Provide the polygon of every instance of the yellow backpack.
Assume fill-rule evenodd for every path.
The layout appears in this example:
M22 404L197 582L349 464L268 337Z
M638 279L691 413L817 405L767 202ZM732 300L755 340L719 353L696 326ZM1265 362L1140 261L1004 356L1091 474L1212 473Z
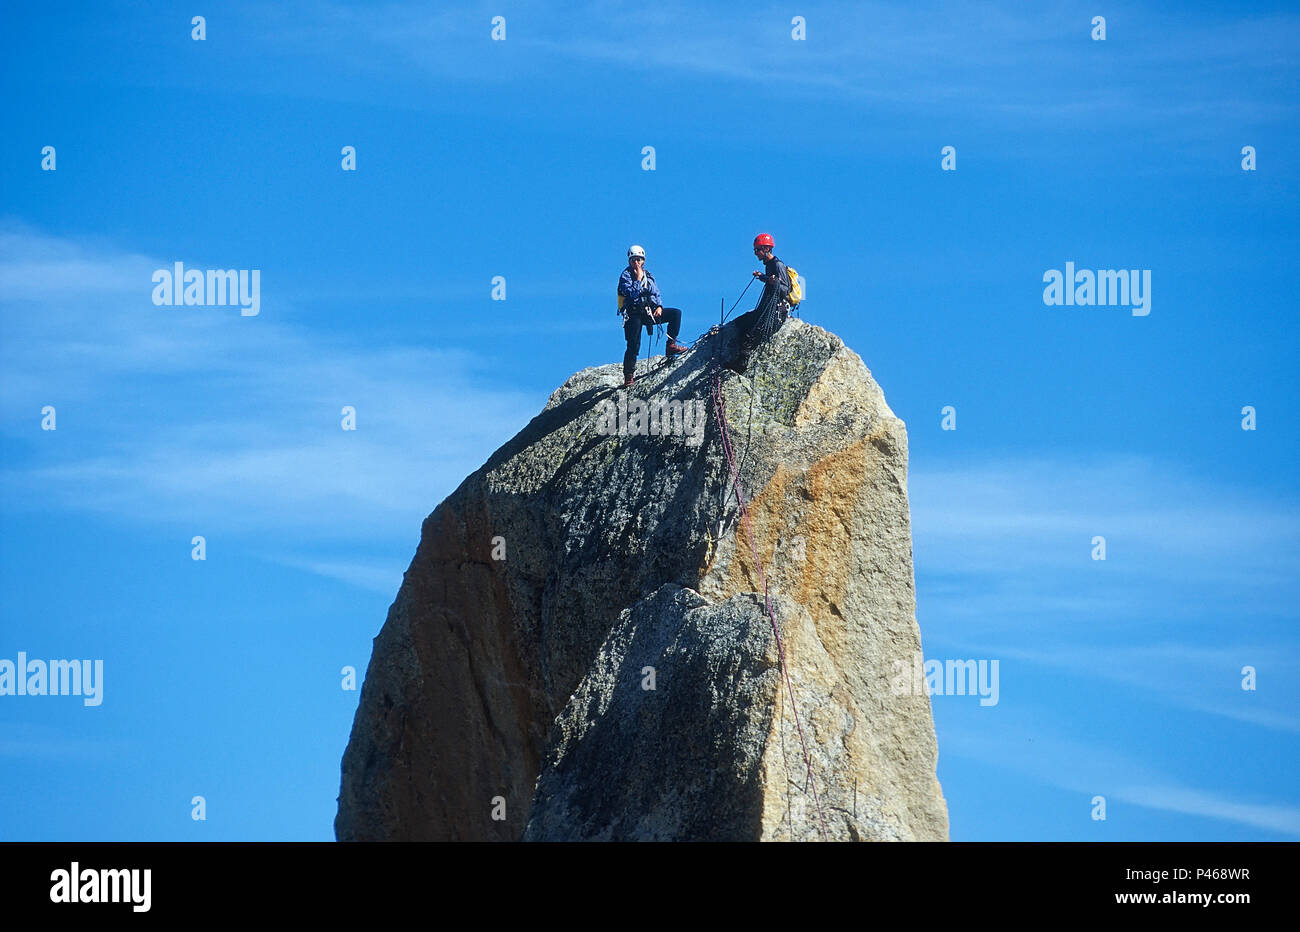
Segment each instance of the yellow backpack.
M787 299L788 303L792 308L798 306L804 298L804 284L805 280L801 278L793 267L785 266L790 280L791 286Z

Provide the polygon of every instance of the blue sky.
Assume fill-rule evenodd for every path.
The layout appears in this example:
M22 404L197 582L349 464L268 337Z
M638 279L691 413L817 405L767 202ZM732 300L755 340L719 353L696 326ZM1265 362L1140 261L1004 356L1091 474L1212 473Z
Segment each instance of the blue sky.
M943 4L618 4L231 4L207 8L207 40L190 39L192 4L34 4L7 12L0 180L0 657L103 658L105 703L88 709L73 697L0 697L0 839L328 839L356 694L339 688L343 665L363 669L429 510L531 417L572 371L622 357L612 295L627 245L636 241L691 337L747 284L753 234L766 229L810 285L803 317L835 332L863 357L908 428L919 624L927 657L999 659L1000 701L934 696L942 781L955 840L1293 840L1300 836L1300 633L1296 292L1300 16L1285 4ZM189 267L261 269L261 309L154 306L150 274L180 260ZM1043 305L1043 274L1065 265L1152 270L1152 311ZM358 431L339 430L342 405L357 406ZM490 41L491 16L507 16L507 41ZM358 171L340 170L342 146L356 146ZM189 559L193 535L207 537L207 561ZM807 18L807 41L790 40L793 14ZM957 431L940 430L942 406L957 408ZM507 301L489 300L494 275L506 276ZM207 798L207 821L190 819L192 796ZM1088 38L1096 14L1107 16L1106 41ZM43 406L57 408L57 431L40 430ZM945 145L957 148L957 171L939 170ZM1090 559L1094 535L1107 537L1107 561ZM1241 430L1242 406L1257 408L1258 429ZM1240 170L1245 145L1256 147L1258 171ZM656 171L641 171L642 146L656 147ZM1107 820L1091 819L1093 795L1107 797ZM1258 689L1240 689L1245 665L1257 668ZM45 145L56 147L57 170L40 170Z

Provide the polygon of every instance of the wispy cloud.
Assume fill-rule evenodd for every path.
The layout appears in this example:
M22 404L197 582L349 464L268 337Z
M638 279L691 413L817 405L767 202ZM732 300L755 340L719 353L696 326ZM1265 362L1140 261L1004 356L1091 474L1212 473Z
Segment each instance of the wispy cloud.
M391 598L396 594L402 581L403 571L399 562L371 563L355 561L308 559L272 553L259 554L264 559L315 574L322 577L338 580L353 586L382 594Z
M1249 803L1175 784L1139 784L1119 786L1111 792L1115 798L1149 808L1233 822L1264 830L1300 837L1300 809L1291 806Z
M1159 771L1151 764L1105 746L1044 735L1040 729L1005 722L995 731L954 730L941 736L941 754L959 756L1022 773L1047 784L1081 794L1086 801L1094 795L1139 806L1239 824L1262 830L1300 837L1300 809L1292 805L1245 800L1238 796L1192 787ZM1086 813L1089 809L1081 804L1079 812Z
M1144 689L1173 706L1214 715L1269 729L1300 734L1300 693L1294 685L1300 678L1300 655L1295 644L1241 644L1209 645L1178 642L1141 645L1118 643L1105 646L1060 639L1052 647L1026 647L998 643L944 642L944 648L1065 671L1085 679L1101 679ZM1241 690L1242 668L1247 665L1256 669L1257 689ZM1201 641L1206 636L1194 634Z
M1005 685L1013 675L1010 662L1062 672L1084 685L1137 687L1159 704L1288 734L1300 734L1300 647L1294 634L1300 595L1300 510L1289 490L1255 488L1198 475L1154 458L1129 456L1053 457L1042 455L915 470L909 479L920 626L928 655L1001 658ZM1242 667L1255 667L1262 686L1255 691L1240 690ZM1107 560L1092 560L1093 537L1105 537ZM1034 696L1021 696L1028 705L1044 705Z
M921 608L975 619L986 618L991 632L1017 615L1088 622L1094 626L1129 624L1133 617L1176 617L1224 608L1236 614L1252 611L1291 616L1300 593L1300 506L1290 492L1246 487L1194 475L1177 465L1148 457L1099 455L1089 458L1028 456L1012 461L985 461L958 468L919 468L909 478L917 574L928 581L919 593ZM1106 538L1106 561L1092 560L1093 537Z
M262 315L243 319L233 307L155 307L150 300L152 270L170 266L172 258L147 257L108 245L51 237L11 223L0 229L0 388L6 401L3 428L10 451L4 472L6 507L104 512L132 522L179 522L199 533L245 532L298 542L409 539L430 509L541 407L535 399L494 384L483 360L469 353L416 346L376 345L357 335L284 324L264 293ZM333 574L372 588L378 576L349 572L339 563ZM58 430L40 431L41 407L48 404L57 409ZM356 407L357 431L341 430L343 405Z
M411 81L424 74L442 81L495 82L562 72L565 64L733 83L777 95L799 94L904 108L913 115L974 109L987 118L1001 115L1057 121L1066 113L1077 119L1104 113L1108 124L1161 121L1184 132L1196 132L1195 115L1231 114L1237 119L1285 119L1295 115L1297 105L1284 91L1296 78L1293 50L1300 35L1300 17L1286 13L1220 19L1210 11L1188 16L1140 6L1111 17L1107 42L1094 44L1089 37L1094 10L1062 4L1051 9L1021 4L805 4L797 9L806 19L807 41L790 40L792 8L777 4L750 5L742 17L728 6L667 1L650 6L625 2L589 2L567 7L562 18L532 2L511 5L507 44L488 43L492 6L454 14L417 3L388 3L356 8L337 3L296 8L250 8L247 15L265 21L278 46L335 61L366 75L383 70ZM1061 63L1070 56L1098 61L1095 73Z
M22 760L38 760L49 759L70 762L103 762L120 761L124 756L140 751L133 742L121 739L88 737L83 734L71 734L54 727L26 722L0 723L0 758L10 758Z

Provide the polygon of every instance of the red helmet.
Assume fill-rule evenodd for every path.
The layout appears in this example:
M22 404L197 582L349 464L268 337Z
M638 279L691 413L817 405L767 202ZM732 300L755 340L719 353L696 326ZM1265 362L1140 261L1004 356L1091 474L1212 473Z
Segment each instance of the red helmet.
M766 246L774 248L774 239L769 233L762 233L757 235L754 241L754 247Z

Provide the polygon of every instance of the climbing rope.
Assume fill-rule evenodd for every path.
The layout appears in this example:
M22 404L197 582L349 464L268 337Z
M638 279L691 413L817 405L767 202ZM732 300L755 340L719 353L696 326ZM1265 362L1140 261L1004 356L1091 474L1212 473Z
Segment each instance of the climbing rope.
M720 429L721 445L729 468L739 510L741 525L749 542L753 561L763 590L764 603L777 644L779 661L790 698L791 706L805 764L808 784L812 791L823 839L829 841L825 818L815 780L809 751L799 715L785 654L784 642L771 603L768 587L748 513L748 505L740 479L739 468L730 434L721 382L721 370L717 358L718 343L714 341L711 362L711 398ZM720 336L722 327L756 279L751 277L750 281L729 310L721 316L719 325L711 327L686 346L692 351L700 341L710 335ZM764 309L755 327L755 337L766 337L778 327L772 326L779 312L773 307ZM751 426L753 397L751 393Z
M738 505L741 525L749 542L752 556L763 591L765 607L770 619L778 650L778 655L788 692L807 772L807 782L812 791L823 839L829 840L825 819L815 781L810 756L801 723L786 659L783 639L770 600L768 588L748 514L748 507L740 479L739 471L730 434L721 382L721 369L717 362L715 346L712 364L711 398L719 426L721 444L728 466Z
M682 343L687 348L678 357L693 349L704 338L719 331L743 299L748 290L757 279L751 278L729 310L721 316L720 323L704 331L689 343ZM753 328L753 337L756 343L761 343L779 327L773 326L777 312L771 309L764 312ZM662 335L664 324L656 323L657 332L650 335L646 353L646 361L648 365L656 335ZM788 316L797 316L792 309ZM675 340L681 343L680 335Z
M728 311L722 316L719 325L713 326L702 332L693 340L689 343L682 343L688 350L692 350L703 339L719 330L743 299L745 294L757 279L751 277L749 282ZM664 326L662 323L655 323L658 330L662 331ZM648 347L646 357L648 362L651 354ZM680 334L675 340L682 342ZM652 345L655 337L651 336Z
M739 304L748 290L757 279L751 277L745 288L720 322L720 326L725 323L726 320Z

